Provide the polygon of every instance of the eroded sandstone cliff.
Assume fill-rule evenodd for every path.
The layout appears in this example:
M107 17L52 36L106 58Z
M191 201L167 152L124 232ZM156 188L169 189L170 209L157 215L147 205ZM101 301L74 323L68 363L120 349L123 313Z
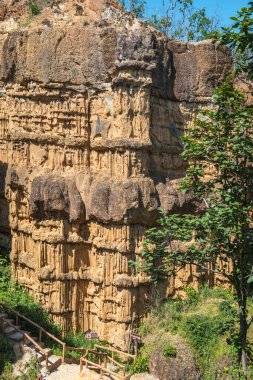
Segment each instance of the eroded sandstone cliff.
M184 165L179 157L182 149L180 136L191 122L197 110L210 103L214 88L224 77L231 65L228 51L209 42L190 44L171 40L106 0L75 2L68 1L45 7L37 17L31 17L25 1L3 0L0 9L1 20L0 27L0 159L1 163L0 210L0 232L6 235L11 228L12 242L11 256L14 278L37 297L39 302L50 310L56 322L61 324L64 330L71 329L82 331L93 329L103 338L122 347L125 345L131 326L145 311L151 300L150 280L143 274L136 275L128 262L140 254L146 226L152 225L157 217L157 207L162 206L167 212L194 209L194 202L178 193L176 180L184 175ZM169 284L171 291L201 274L184 272Z

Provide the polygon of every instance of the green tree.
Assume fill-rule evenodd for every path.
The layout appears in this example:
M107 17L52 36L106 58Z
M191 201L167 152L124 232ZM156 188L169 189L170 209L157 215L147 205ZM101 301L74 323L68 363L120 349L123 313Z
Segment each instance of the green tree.
M237 73L244 73L251 81L253 78L253 2L249 2L248 7L244 7L239 10L236 17L231 17L231 20L235 22L229 27L223 27L220 33L216 32L213 36L217 42L218 39L222 44L228 45L233 53L234 60L235 66Z
M219 26L219 19L215 16L210 17L212 18L207 17L205 8L195 10L193 0L162 0L162 16L159 17L157 14L151 16L149 20L150 24L170 37L187 41L199 41L205 39L211 33L217 30Z
M139 18L143 18L145 13L145 9L146 1L144 0L130 0L130 11L134 13Z
M182 182L182 191L191 192L205 205L204 210L198 215L186 214L162 215L158 227L147 230L147 238L142 256L143 262L138 264L139 268L148 272L155 279L174 274L176 270L189 264L197 266L206 271L223 276L235 289L238 306L238 316L239 328L238 335L234 341L238 351L238 358L246 373L248 346L247 335L250 323L248 317L247 302L251 288L253 257L253 149L253 107L245 104L243 94L236 90L233 85L233 80L231 76L221 87L216 90L215 99L215 110L202 111L196 122L196 126L188 131L188 135L184 137L184 149L183 157L188 163L186 176ZM207 177L207 172L212 173Z
M134 13L138 18L143 18L145 14L146 8L145 9L146 4L146 0L132 0L128 1L124 0L118 0L118 3L122 5L123 5L124 8L129 10L129 11ZM127 5L128 2L128 7Z
M193 11L193 12L189 17L187 33L187 41L200 41L209 38L210 35L216 31L219 27L220 20L217 16L207 17L205 8L204 8L194 11Z

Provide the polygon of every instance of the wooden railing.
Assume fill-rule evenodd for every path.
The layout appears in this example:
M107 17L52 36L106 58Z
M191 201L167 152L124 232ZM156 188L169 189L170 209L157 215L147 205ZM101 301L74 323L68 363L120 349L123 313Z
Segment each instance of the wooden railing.
M118 362L115 358L115 353L122 357L129 358L136 360L136 355L129 354L114 348L95 344L94 350L83 348L79 348L71 347L67 346L65 342L62 341L28 318L12 308L5 304L0 302L0 305L3 309L12 313L16 316L16 322L17 326L20 318L24 320L39 330L39 342L41 342L43 333L62 346L62 363L66 362L65 361L65 356L66 350L80 352L81 355L86 354L80 358L80 374L83 370L83 364L85 363L87 369L88 365L92 365L100 371L101 375L106 373L112 376L116 379L122 380L126 380L126 366ZM3 321L12 327L18 332L22 333L25 341L26 338L33 343L45 356L46 360L46 367L48 370L48 353L28 334L24 332L10 322L6 318L2 318ZM122 374L116 373L107 368L108 361L109 361L119 368L122 372ZM88 359L90 354L92 354L98 358L98 363ZM98 352L97 350L104 351L108 352ZM110 355L107 353L110 352Z
M87 369L89 364L99 370L101 375L105 374L109 374L115 379L126 380L126 366L118 362L115 358L115 354L118 354L120 356L133 359L135 362L136 358L136 355L129 354L114 348L110 347L103 346L96 344L94 346L94 350L86 350L85 356L81 357L80 362L80 375L82 374L84 365L84 363ZM107 368L108 361L112 363L121 370L121 374L114 372ZM92 360L89 360L89 354L99 355L99 359L97 363ZM107 353L103 352L99 352L96 350L102 350L107 351ZM108 352L110 352L110 357ZM103 360L100 358L103 357ZM103 366L102 364L103 361Z
M80 358L80 377L83 374L84 362L87 369L89 365L93 367L95 367L95 369L99 370L101 376L104 374L111 375L114 379L125 380L126 380L126 371L125 366L122 365L115 360L114 361L111 357L110 359L106 353L104 353L98 352L94 350L87 349L86 352L85 356ZM107 368L108 359L121 369L122 369L123 373L121 374L116 373ZM89 360L89 354L94 354L92 355L98 356L98 363L94 362L93 360Z
M114 359L115 355L115 354L119 354L118 355L126 358L130 358L134 360L135 363L136 359L136 355L130 354L120 350L116 349L112 347L103 346L101 345L95 344L94 347L96 349L107 351L111 352L111 358Z
M3 309L12 313L15 314L16 318L16 325L18 325L19 319L19 318L24 320L35 327L38 328L39 332L39 342L43 341L42 340L42 333L43 333L62 346L62 363L66 362L65 361L66 342L63 342L59 339L47 331L36 323L32 321L28 318L18 312L7 305L3 303L0 303L0 307L1 305ZM12 328L13 326L16 330L16 326L12 325ZM19 332L23 333L20 329ZM8 321L6 322L9 324L10 324ZM27 335L29 336L30 335L26 334ZM46 351L42 350L44 351L43 353ZM29 339L30 340L33 338Z
M26 340L30 341L37 349L45 355L46 364L46 368L48 371L48 352L41 347L38 342L35 341L30 335L25 332L21 330L16 326L14 325L9 321L5 318L2 318L3 323L4 321L5 326L6 324L12 327L14 330L23 335L24 343L26 343Z

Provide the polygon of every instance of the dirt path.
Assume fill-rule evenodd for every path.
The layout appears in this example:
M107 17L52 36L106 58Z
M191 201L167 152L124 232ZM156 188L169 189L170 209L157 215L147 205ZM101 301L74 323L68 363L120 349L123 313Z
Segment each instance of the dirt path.
M46 380L79 380L81 379L80 374L80 366L75 364L70 364L72 365L67 364L63 364L56 370L52 373L46 377Z
M89 371L83 373L81 377L80 374L80 366L75 364L63 364L56 370L52 373L46 377L46 380L83 380L99 380L101 379L99 374L91 370L87 370ZM110 380L110 378L106 376L102 376L102 380Z

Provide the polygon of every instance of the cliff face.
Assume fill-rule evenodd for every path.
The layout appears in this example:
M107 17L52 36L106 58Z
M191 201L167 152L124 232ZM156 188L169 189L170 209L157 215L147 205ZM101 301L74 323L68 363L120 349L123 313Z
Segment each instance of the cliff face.
M36 296L39 302L50 310L56 322L61 324L64 330L71 329L82 331L93 329L103 338L124 347L128 332L135 320L142 316L151 301L150 280L143 275L135 275L128 262L140 254L146 226L152 225L157 217L157 207L161 206L168 212L193 209L195 202L177 192L177 179L184 175L184 166L179 156L182 149L180 137L198 109L211 103L214 88L224 77L231 66L228 51L209 42L190 44L170 40L105 0L81 2L76 4L66 2L47 8L39 15L30 19L28 27L17 20L25 20L27 9L25 2L4 1L2 5L2 21L0 25L0 159L1 163L0 210L0 233L7 233L10 227L12 236L12 265L14 278ZM183 273L169 284L171 291L182 286L183 281L192 281L198 273Z

